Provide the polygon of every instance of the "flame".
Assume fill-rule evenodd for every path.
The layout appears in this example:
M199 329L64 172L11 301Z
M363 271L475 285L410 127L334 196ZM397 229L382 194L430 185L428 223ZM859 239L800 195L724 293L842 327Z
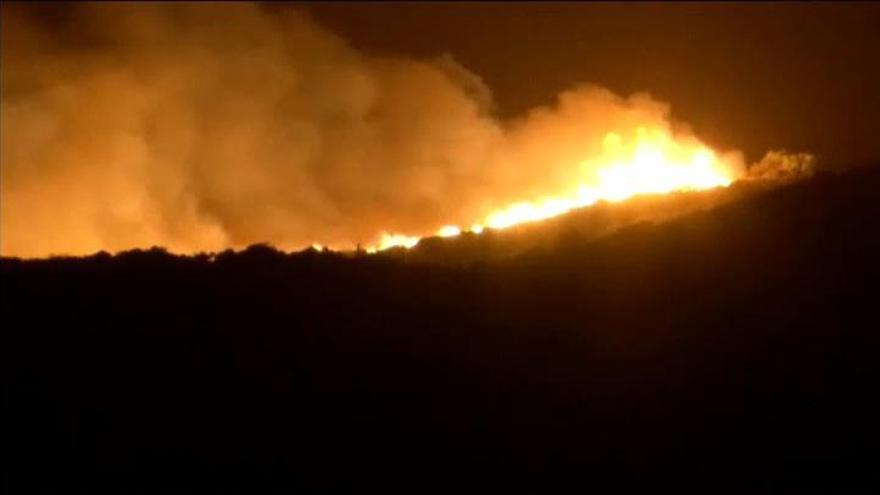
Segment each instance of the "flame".
M395 247L401 247L410 248L416 245L420 239L418 236L408 236L400 234L395 234L383 233L377 247L372 247L367 249L368 252L375 252L375 250L383 250Z
M453 237L458 235L462 232L458 226L448 225L443 227L437 231L437 235L441 237Z
M480 222L472 225L469 230L478 234L486 228L501 229L558 216L575 209L590 206L601 200L613 202L621 201L640 194L655 194L689 190L698 190L728 186L736 179L735 169L722 161L713 150L697 142L678 142L667 132L660 130L649 130L641 127L636 130L635 138L629 143L618 133L610 132L605 135L600 156L580 161L580 180L571 186L567 192L530 201L520 201L492 211ZM378 244L366 250L372 252L398 246L410 248L419 243L419 237L383 232ZM458 225L445 225L434 234L441 237L455 237L463 231Z

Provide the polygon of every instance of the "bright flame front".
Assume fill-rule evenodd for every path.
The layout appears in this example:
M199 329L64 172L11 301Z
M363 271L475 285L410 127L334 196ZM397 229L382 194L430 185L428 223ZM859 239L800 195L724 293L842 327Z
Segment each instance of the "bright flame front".
M640 194L654 194L690 190L699 190L730 185L736 177L735 169L718 158L715 152L698 142L677 142L669 133L659 130L650 131L644 128L638 128L635 137L628 142L619 134L610 132L605 135L600 156L583 160L579 164L580 177L568 190L556 195L534 200L517 202L491 212L481 221L473 224L469 230L479 234L484 228L503 229L524 223L537 221L557 216L578 208L589 206L599 201L621 201ZM368 248L368 252L401 246L409 249L418 243L420 237L383 232L378 245ZM455 237L463 231L459 226L445 225L434 233L441 237Z

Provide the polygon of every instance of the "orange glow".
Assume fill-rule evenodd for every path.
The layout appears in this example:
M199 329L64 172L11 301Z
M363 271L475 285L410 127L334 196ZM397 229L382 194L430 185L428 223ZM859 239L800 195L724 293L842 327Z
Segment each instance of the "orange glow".
M675 191L698 190L728 186L737 178L736 168L723 162L713 150L695 141L681 142L674 139L668 132L638 128L634 137L628 141L618 133L610 132L605 135L600 156L580 161L580 180L566 191L534 200L519 201L490 212L481 222L473 224L469 230L478 234L486 228L501 229L558 216L574 209L590 206L599 201L621 201L640 194L661 194ZM410 248L418 243L419 237L399 234L383 233L378 244L367 250L371 252L399 246ZM439 237L453 237L459 235L463 229L454 225L445 225L435 232Z
M414 246L419 242L420 238L416 236L408 236L400 234L395 234L383 233L378 246L367 248L367 252L374 252L377 250L383 250L395 247L401 247L410 248Z
M443 227L437 231L437 235L441 237L453 237L459 235L461 232L460 227L448 225Z

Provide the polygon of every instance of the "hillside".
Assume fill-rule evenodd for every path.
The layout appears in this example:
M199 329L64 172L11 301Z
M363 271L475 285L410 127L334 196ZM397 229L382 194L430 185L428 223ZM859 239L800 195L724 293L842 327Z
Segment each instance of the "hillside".
M7 372L3 381L11 418L11 486L78 491L136 486L145 491L264 491L268 488L358 489L370 485L419 491L432 488L543 491L556 481L621 491L654 488L694 489L706 493L861 488L876 482L878 367L877 279L880 274L880 167L823 175L779 189L728 194L677 218L640 217L612 235L590 236L590 220L610 233L618 223L598 210L579 212L528 234L512 249L496 238L490 255L474 255L465 238L438 249L438 238L405 255L351 256L310 251L286 255L264 246L213 257L178 257L156 250L69 259L0 261Z
M466 232L459 236L444 238L437 236L424 238L413 248L407 249L400 247L383 251L383 256L403 259L410 262L453 265L458 266L507 259L530 251L552 250L563 244L575 242L581 243L609 235L622 228L642 222L659 223L687 214L713 208L731 202L745 200L777 187L782 184L769 181L742 181L725 188L695 191L682 191L665 194L648 194L635 196L623 202L613 202L601 201L591 206L574 210L566 214L540 221L521 224L501 230L486 229L480 234Z

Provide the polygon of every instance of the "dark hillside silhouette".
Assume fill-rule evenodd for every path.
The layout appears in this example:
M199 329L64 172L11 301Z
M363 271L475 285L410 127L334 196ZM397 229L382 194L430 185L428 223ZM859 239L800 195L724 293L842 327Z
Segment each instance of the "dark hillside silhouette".
M389 489L547 493L573 482L600 493L644 490L752 493L822 491L870 493L877 489L880 295L880 167L836 175L823 174L777 190L751 194L662 223L639 222L599 239L574 233L511 258L459 256L451 249L435 260L389 254L355 256L309 250L288 255L263 244L243 251L188 257L171 255L158 248L79 258L1 261L8 462L11 492L265 492Z

